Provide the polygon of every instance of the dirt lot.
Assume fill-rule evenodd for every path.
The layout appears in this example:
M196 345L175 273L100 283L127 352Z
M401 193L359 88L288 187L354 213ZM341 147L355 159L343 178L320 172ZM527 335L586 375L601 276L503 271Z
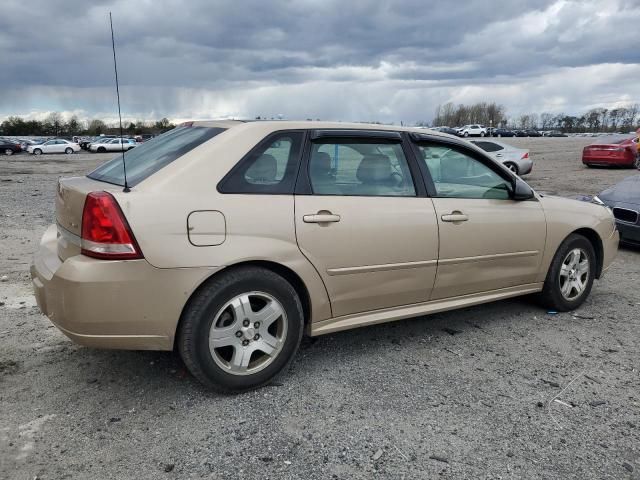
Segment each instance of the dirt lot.
M100 351L75 346L40 315L30 291L28 264L46 226L53 222L53 201L56 177L84 173L111 155L35 156L0 157L0 278L0 347L0 478L16 479L107 478L474 478L640 478L640 250L622 249L608 275L596 284L586 304L574 314L550 314L528 299L513 300L305 340L291 370L275 385L243 395L222 396L206 392L187 372L173 353ZM580 163L580 151L590 138L506 139L530 150L536 165L528 180L538 190L567 196L597 192L635 172L628 170L585 169Z

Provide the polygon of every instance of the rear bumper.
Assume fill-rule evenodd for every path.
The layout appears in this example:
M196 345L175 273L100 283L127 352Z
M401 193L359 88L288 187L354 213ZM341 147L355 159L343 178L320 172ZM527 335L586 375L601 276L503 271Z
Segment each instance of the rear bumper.
M81 255L73 256L62 262L57 255L57 228L54 224L45 232L31 268L32 282L37 303L42 312L67 336L76 343L90 347L141 350L172 350L178 322L183 308L194 289L217 269L206 268L160 269L152 266L145 260L119 261L107 261L94 259Z

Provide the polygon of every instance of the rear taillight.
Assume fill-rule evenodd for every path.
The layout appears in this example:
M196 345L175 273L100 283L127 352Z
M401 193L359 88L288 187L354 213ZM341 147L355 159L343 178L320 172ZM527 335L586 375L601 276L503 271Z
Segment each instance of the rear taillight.
M521 159L528 159L529 157L529 152L525 152L522 156Z
M137 259L144 258L129 225L114 197L106 192L92 192L87 195L84 206L82 218L81 253L92 258L115 260Z

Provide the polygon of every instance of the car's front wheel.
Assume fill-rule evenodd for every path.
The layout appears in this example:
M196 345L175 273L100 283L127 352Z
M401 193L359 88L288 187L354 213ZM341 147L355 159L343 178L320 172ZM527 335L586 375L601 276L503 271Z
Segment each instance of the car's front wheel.
M546 278L541 296L542 303L547 307L559 311L570 311L580 306L588 296L591 290L595 276L596 264L596 257L594 248L590 241L582 235L572 233L559 247L552 262Z
M193 375L211 389L226 392L236 392L256 388L268 383L290 363L300 343L303 331L304 317L300 300L294 288L283 278L272 271L256 267L243 267L221 273L203 286L191 300L183 315L178 336L178 348L187 367Z
M107 150L103 147L99 147L98 149L97 147L97 152L100 153L105 153L106 151Z
M469 133L468 132L464 132L463 136L465 137L469 137Z
M73 154L74 152L72 148L69 147L65 149L65 153L68 154Z
M41 155L43 153L41 149L34 149L33 153L36 155Z
M9 156L13 154L14 153L12 149L8 148L4 150L5 155Z

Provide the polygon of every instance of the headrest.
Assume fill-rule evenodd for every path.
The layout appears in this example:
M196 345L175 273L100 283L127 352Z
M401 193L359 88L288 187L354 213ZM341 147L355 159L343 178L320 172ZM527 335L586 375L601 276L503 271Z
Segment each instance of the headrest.
M374 183L390 179L392 168L390 160L387 156L380 154L370 154L363 157L357 170L356 176L359 181L363 183Z
M325 152L317 152L313 154L310 162L311 166L311 173L318 175L329 175L331 171L331 158L329 154Z
M275 181L277 173L277 162L274 156L267 154L263 154L250 166L246 173L247 177L257 182L264 183L271 183Z

